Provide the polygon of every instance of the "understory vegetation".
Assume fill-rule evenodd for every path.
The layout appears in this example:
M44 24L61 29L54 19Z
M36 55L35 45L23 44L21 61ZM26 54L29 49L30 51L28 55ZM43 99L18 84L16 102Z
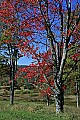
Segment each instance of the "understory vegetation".
M66 105L64 107L64 113L58 114L58 116L55 112L55 107L53 107L54 105L55 104L48 106L47 107L45 103L31 102L22 102L24 101L15 102L14 105L11 106L9 105L9 101L0 101L0 120L80 120L80 108L76 108L76 106Z
M2 88L0 91L0 120L80 120L80 108L77 108L76 105L76 96L74 95L65 95L64 108L64 112L59 114L56 114L55 110L55 108L56 110L54 101L53 99L49 106L46 105L46 101L43 97L42 98L40 94L34 91L30 90L26 91L28 90L15 90L15 95L14 104L12 105L10 105L9 96L9 92L6 90L5 92ZM6 94L3 94L4 93Z

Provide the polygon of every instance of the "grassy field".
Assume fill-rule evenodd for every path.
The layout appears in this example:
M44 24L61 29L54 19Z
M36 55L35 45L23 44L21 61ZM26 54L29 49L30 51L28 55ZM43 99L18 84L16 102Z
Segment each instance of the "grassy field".
M0 101L0 120L80 120L80 108L77 108L74 106L65 105L64 108L64 113L62 113L58 115L57 116L55 112L55 108L54 104L49 105L51 106L46 106L46 104L42 102L43 103L37 102L26 102L20 101L14 102L14 105L10 105L9 102L10 101Z
M54 102L48 106L47 107L46 102L44 102L40 95L35 92L31 91L23 90L19 91L15 91L14 105L10 105L9 102L9 91L4 91L2 88L0 91L0 120L80 120L80 108L76 108L76 96L69 95L65 97L64 113L62 113L58 115L56 115L55 110L55 106Z

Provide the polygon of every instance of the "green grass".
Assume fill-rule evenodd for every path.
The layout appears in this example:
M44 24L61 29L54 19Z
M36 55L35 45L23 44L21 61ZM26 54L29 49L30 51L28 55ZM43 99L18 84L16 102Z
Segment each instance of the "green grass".
M59 113L61 114L56 115L55 110L55 105L54 103L49 105L49 106L46 105L46 101L45 103L44 101L38 93L31 91L30 92L26 94L27 90L23 91L24 90L15 91L14 104L15 105L10 105L9 102L9 92L7 90L1 89L0 92L0 120L80 120L80 108L76 108L76 96L74 95L69 95L65 97L64 108L64 113ZM31 102L32 101L34 102Z
M14 104L15 105L11 105L10 106L9 101L0 101L0 120L80 120L80 108L77 109L76 107L72 106L73 107L69 106L64 106L64 113L62 113L58 115L57 116L55 112L55 108L54 104L50 105L51 106L46 106L46 104L45 103L33 102L25 102L19 101L19 103L15 101Z

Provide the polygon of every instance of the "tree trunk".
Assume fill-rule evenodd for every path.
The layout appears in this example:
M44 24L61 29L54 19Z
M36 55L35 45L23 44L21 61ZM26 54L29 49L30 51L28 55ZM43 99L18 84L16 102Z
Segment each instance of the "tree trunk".
M47 106L49 106L49 97L47 93Z
M64 112L63 111L64 99L64 92L61 91L60 93L56 93L56 99L55 97L56 103L56 113Z
M55 77L57 77L57 81L55 85L55 95L56 109L56 113L58 113L63 112L64 100L64 91L62 81L62 75L60 78L60 75L58 79L58 76Z
M76 85L76 97L77 107L79 107L79 84L77 80Z
M10 80L12 80L11 84L10 93L10 104L14 105L13 104L14 96L14 81L15 69L15 60L12 59L12 79Z
M12 74L12 79L10 89L10 104L13 104L14 94L14 78ZM12 73L13 75L13 70Z
M10 91L10 104L13 105L14 93L14 84L12 79L12 81Z

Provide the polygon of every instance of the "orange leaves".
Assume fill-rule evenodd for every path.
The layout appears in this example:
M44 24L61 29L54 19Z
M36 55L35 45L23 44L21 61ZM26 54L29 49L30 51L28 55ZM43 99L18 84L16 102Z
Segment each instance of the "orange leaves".
M7 21L7 23L11 21L9 20L12 19L11 16L14 15L14 6L10 3L8 3L5 1L1 3L0 6L1 7L0 12L0 16L1 20L0 18L1 21L6 23Z
M35 3L39 1L37 0L23 0L28 4L30 3L34 5L37 4Z
M4 43L8 44L12 42L11 38L10 40L4 40Z
M48 97L52 96L50 95L53 94L53 93L50 87L46 87L48 88L46 89L41 90L42 95Z
M29 22L30 21L24 20L21 24L20 28L23 29L28 28L28 30L31 26Z
M68 37L72 34L72 30L69 29L66 34L66 32L63 32L62 34L63 36Z
M68 36L70 36L72 32L73 31L69 29L67 35Z
M80 53L76 53L70 57L72 58L75 62L77 62L79 57L80 57Z
M25 67L20 69L21 70L17 71L17 75L20 76L21 73L22 77L22 80L26 79L27 81L33 84L34 87L35 85L36 89L38 86L41 92L41 88L44 92L46 96L47 94L50 95L52 94L52 92L49 86L53 87L54 90L54 82L53 77L51 73L52 69L52 65L50 61L49 62L50 58L49 59L51 52L50 54L50 50L45 53L41 53L36 55L36 53L34 53L33 55L35 54L35 59L37 60L37 58L41 58L39 59L41 60L36 62L36 64L33 64L33 63L28 66ZM27 44L27 42L22 43L24 44L25 47ZM34 48L34 46L31 47ZM29 49L30 51L30 48ZM33 50L32 51L33 53Z
M32 32L31 31L23 32L24 31L20 32L20 36L28 37L32 35Z
M46 83L46 81L44 77L45 76L42 76L40 77L38 82L42 83Z
M34 11L31 15L30 13L30 17L28 16L26 15L28 14L25 15L27 19L22 21L20 28L23 30L26 28L26 29L30 30L30 31L35 29L35 30L39 31L40 30L45 30L45 28L43 24L42 25L43 21L42 23L43 19L42 15L38 14L37 16L34 15L38 13L36 13L37 11L37 9L35 7L33 11ZM34 16L36 17L33 17Z
M46 91L48 94L49 95L53 94L52 93L52 91L50 87L49 86L46 90Z
M16 16L15 18L15 13L14 4L13 4L8 0L4 0L6 1L2 1L0 4L0 20L4 25L3 24L3 28L5 24L5 29L3 29L3 36L2 37L5 43L7 44L13 42L13 36L16 31L17 33L17 29L18 29L16 25L17 25Z

